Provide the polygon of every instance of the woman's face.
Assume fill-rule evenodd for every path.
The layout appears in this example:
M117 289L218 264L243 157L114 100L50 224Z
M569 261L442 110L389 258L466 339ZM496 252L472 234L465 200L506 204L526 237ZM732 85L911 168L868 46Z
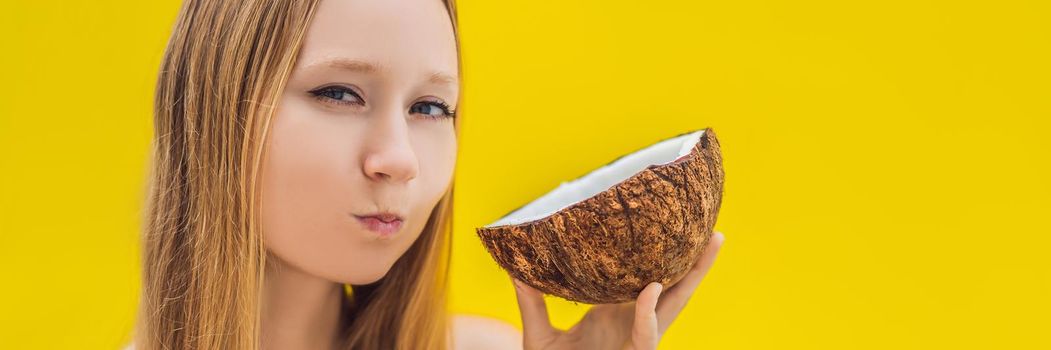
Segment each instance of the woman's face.
M271 254L287 265L335 282L363 285L379 280L419 236L431 213L451 183L458 145L452 117L459 96L456 43L450 17L441 0L322 0L308 31L296 64L278 104L262 176L262 200L264 243ZM391 233L369 229L368 220L375 224L390 218L363 220L359 217L387 212L401 216L400 226Z

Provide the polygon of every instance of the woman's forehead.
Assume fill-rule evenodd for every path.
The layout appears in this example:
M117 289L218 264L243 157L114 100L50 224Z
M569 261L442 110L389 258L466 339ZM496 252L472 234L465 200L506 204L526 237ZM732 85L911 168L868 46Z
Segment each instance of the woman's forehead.
M326 68L396 76L406 74L423 76L427 81L439 84L455 84L458 76L458 58L456 50L456 42L451 20L444 4L439 0L322 0L307 31L297 64L302 68Z

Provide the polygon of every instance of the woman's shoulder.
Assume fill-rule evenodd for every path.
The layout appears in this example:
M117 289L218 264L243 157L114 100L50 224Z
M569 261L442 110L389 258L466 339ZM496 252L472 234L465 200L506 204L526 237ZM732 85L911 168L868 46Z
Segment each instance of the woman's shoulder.
M458 350L491 349L522 349L522 335L521 331L509 323L493 318L475 315L461 314L455 314L452 321L453 339L453 349Z

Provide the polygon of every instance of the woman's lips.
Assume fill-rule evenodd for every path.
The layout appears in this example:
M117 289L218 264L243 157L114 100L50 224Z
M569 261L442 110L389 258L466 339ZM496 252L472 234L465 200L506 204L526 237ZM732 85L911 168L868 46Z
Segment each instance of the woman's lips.
M362 223L365 228L378 234L382 237L388 237L399 231L402 226L403 222L400 218L394 215L384 214L382 215L378 215L362 216L354 215L357 220Z

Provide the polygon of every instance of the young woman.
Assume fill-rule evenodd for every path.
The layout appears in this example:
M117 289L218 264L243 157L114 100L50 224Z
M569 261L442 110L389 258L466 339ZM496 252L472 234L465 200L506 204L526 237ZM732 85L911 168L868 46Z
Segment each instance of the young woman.
M663 293L656 282L644 289L636 303L596 306L570 331L552 328L539 292L515 282L524 325L524 332L498 321L474 317L447 317L445 306L453 180L459 125L460 72L455 5L439 0L185 0L163 59L156 92L154 148L143 250L143 291L134 344L135 349L358 349L521 348L652 349L711 265L722 235L684 280Z

